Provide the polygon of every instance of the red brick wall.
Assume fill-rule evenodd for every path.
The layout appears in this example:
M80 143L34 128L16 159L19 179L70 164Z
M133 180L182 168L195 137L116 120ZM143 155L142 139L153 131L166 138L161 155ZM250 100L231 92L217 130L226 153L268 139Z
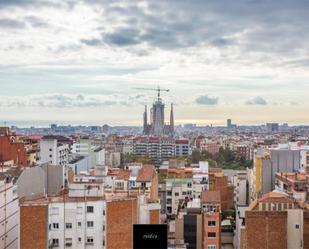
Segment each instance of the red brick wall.
M287 249L287 211L281 211L247 211L245 215L246 217L246 230L247 248L250 249Z
M203 215L203 219L202 243L202 247L203 249L207 249L208 247L208 245L216 245L217 248L221 248L221 219L220 214L219 212L215 212L213 213L209 213L211 214L205 213ZM214 238L208 238L208 232L214 232L216 233L216 237ZM216 221L216 225L217 226L213 227L208 226L208 221Z
M304 247L302 248L306 249L309 249L309 211L304 211L303 232Z
M21 206L20 209L20 249L46 249L48 242L48 205L42 206Z
M159 199L158 196L158 177L156 172L155 175L152 180L151 184L150 195L150 199L153 201L157 201Z
M150 219L150 224L160 224L160 210L150 210L150 217L149 221Z
M133 224L137 223L137 200L122 200L120 201L113 201L107 203L106 222L106 241L108 249L131 249L133 241Z
M27 159L24 144L19 142L12 143L10 140L10 136L0 136L0 161L4 161L13 160L15 164L19 165L20 166L26 166L27 164Z
M211 183L210 184L210 190L216 190L220 191L221 206L221 210L223 211L228 209L232 209L233 207L233 186L229 186L228 183L228 177L226 176L212 176L211 174L210 179Z

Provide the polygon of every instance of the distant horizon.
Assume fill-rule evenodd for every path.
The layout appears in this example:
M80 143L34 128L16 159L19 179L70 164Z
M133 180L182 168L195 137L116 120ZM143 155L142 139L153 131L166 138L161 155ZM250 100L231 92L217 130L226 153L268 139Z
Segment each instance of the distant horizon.
M56 123L58 122L42 121L35 121L37 122L22 120L24 121L4 121L0 120L0 127L3 126L12 127L10 126L15 126L19 128L32 128L30 127L39 128L50 128L51 124L55 124L58 126L68 126L70 125L74 127L75 126L101 126L107 125L111 127L138 127L143 128L142 123L138 124L131 124L125 123L121 124L101 123L78 123L62 122ZM233 124L237 125L238 126L264 126L268 123L277 123L280 125L286 124L287 123L290 127L305 126L309 126L309 122L308 124L294 124L286 122L281 123L279 122L270 122L251 124L234 123L232 119ZM191 124L196 125L196 127L202 127L211 126L211 124L198 124L193 122L185 123L178 123L176 119L176 126L183 125L181 126ZM224 124L212 125L214 127L222 127L222 128L226 127L226 121Z

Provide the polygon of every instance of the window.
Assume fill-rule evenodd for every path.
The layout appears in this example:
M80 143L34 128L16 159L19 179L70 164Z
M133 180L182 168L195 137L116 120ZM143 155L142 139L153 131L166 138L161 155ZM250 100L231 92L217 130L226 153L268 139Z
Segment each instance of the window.
M87 206L87 213L93 213L94 211L94 207L92 206Z
M59 215L59 208L57 207L52 207L51 211L51 215Z
M216 237L216 233L214 232L208 232L208 237L211 238L215 238Z
M179 196L179 193L177 192L176 191L174 195L176 196Z
M89 244L93 244L94 242L94 240L92 236L87 236L87 243Z
M59 223L53 223L52 225L53 229L59 229Z
M172 191L167 191L167 195L172 195Z
M68 246L72 246L72 238L65 238L65 246L70 247Z
M81 222L76 223L78 224L78 227L81 227L82 223L81 225Z
M78 242L81 243L82 239L81 237L78 237Z
M77 207L77 214L85 214L83 212L83 208L81 207Z
M94 224L94 222L92 221L87 221L87 227L89 228L93 228Z
M105 210L103 210L103 216L105 216Z
M192 187L192 184L191 183L187 183L187 187L190 187L188 188Z
M55 246L59 246L59 239L55 238L53 238L52 241L52 245Z
M66 223L66 229L72 229L72 223Z
M208 245L207 249L216 249L216 245Z
M146 188L146 182L141 182L141 186L142 188Z
M186 195L188 193L186 192L182 192L182 195Z
M50 159L52 156L53 155L49 155Z
M216 226L216 221L208 221L208 225L209 227L213 227Z
M295 229L299 229L300 227L300 225L299 224L295 224Z
M49 151L52 151L52 148L50 148Z

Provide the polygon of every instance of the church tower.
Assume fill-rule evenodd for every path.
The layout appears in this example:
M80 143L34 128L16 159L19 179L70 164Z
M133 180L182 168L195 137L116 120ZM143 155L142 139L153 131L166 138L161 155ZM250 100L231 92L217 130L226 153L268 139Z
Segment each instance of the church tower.
M173 135L174 133L174 117L173 108L173 104L171 104L170 120L170 134Z

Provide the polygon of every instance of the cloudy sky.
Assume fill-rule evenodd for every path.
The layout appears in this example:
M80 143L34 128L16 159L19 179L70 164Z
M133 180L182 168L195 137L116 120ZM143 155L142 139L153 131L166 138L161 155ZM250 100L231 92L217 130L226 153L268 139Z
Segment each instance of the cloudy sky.
M227 118L232 118L234 123L253 124L269 122L288 122L292 124L309 124L309 0L173 0L165 1L151 0L147 1L67 0L0 0L0 126L4 121L19 123L26 121L35 125L46 124L51 122L79 124L126 124L141 125L144 104L152 105L156 93L135 88L153 88L159 86L170 89L169 93L162 93L168 112L170 103L174 102L176 123L189 123L223 125Z

